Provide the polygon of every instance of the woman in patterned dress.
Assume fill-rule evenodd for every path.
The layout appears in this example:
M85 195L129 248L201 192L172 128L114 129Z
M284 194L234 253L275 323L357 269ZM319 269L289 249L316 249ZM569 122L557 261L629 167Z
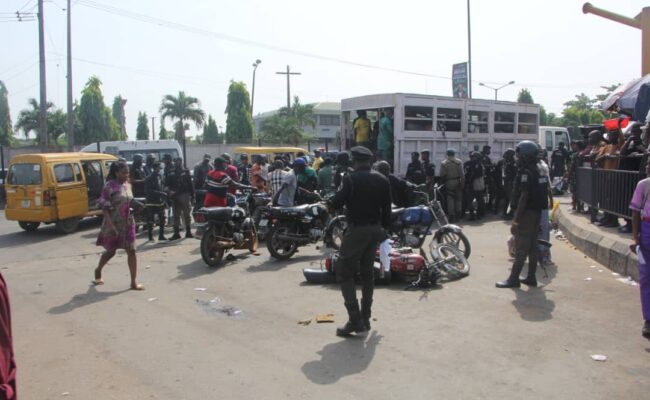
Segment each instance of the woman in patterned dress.
M103 222L97 240L97 246L103 246L106 250L101 256L98 266L95 270L95 279L93 283L97 285L103 284L102 275L102 269L110 259L114 256L117 249L123 249L127 252L131 281L131 290L143 290L144 286L136 282L137 268L137 262L135 248L135 221L130 209L130 204L133 197L131 186L128 182L129 171L127 164L123 161L119 161L111 165L107 180L98 203L103 211Z

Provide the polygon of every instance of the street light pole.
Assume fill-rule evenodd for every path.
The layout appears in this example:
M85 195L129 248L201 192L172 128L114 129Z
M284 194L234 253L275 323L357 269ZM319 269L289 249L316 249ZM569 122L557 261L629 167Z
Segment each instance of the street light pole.
M498 90L499 90L507 86L511 85L515 83L515 81L511 81L501 86L496 88L494 87L492 87L481 82L479 82L479 86L483 86L490 89L494 90L495 96L495 101L499 100L498 99Z
M255 92L255 82L256 70L259 65L261 62L260 58L259 60L258 58L252 65L254 69L253 72L252 88L251 101L251 119L253 116Z

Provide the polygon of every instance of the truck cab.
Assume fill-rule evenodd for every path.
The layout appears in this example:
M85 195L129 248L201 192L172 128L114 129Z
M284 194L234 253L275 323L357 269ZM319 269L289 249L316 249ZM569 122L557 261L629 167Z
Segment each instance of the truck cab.
M546 149L549 153L557 149L560 142L564 143L566 149L570 149L570 136L567 128L563 127L549 126L539 126L538 144L544 149Z

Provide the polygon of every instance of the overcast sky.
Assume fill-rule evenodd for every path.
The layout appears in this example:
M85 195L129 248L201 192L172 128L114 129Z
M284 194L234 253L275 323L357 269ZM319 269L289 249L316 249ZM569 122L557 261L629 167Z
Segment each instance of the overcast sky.
M127 133L134 139L138 110L157 116L162 96L183 91L200 99L203 109L224 126L227 89L230 79L245 81L250 92L254 60L261 59L255 85L255 113L273 110L286 104L286 79L275 72L285 70L287 64L303 75L291 77L292 96L297 94L303 103L328 101L368 94L397 92L424 93L451 96L451 64L467 61L467 2L463 0L342 1L246 0L231 1L183 0L72 0L74 97L78 100L84 84L92 74L101 78L105 103L110 106L115 95L126 97ZM514 80L516 84L499 91L499 99L515 101L520 88L529 88L535 101L551 112L561 113L563 103L582 91L591 97L604 91L599 86L626 82L641 75L641 31L582 11L583 0L473 0L471 6L473 98L493 98L494 91L477 85L479 81L496 86ZM18 11L37 13L36 0L1 0L0 5L0 35L3 45L0 61L0 79L7 85L13 122L30 97L39 98L38 51L38 22L11 22L6 13ZM45 3L47 78L48 99L64 110L66 102L66 0L50 0ZM592 4L629 17L635 17L647 3L640 0L594 0ZM381 68L411 72L428 76L387 71ZM380 68L363 67L354 64L364 64Z

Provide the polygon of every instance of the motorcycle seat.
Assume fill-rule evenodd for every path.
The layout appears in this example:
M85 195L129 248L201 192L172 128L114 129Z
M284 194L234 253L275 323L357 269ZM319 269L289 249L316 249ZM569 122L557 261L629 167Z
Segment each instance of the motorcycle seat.
M229 207L203 207L198 211L205 213L208 219L219 220L225 221L231 219L233 212L233 208Z
M308 203L304 205L295 206L289 207L272 207L271 212L272 215L300 215L305 214L310 206Z

